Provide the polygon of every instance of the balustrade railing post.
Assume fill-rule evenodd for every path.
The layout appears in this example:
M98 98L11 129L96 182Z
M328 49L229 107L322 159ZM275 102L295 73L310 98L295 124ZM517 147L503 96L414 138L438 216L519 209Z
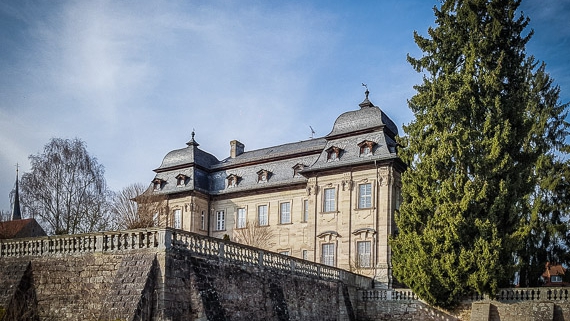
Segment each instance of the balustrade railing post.
M169 249L173 246L172 245L174 239L172 230L162 229L158 232L158 248L161 249Z
M264 260L263 255L264 255L263 251L259 250L258 253L258 264L260 268L263 267L264 263L263 260Z
M105 235L103 234L99 234L97 235L96 236L94 250L94 252L105 252L105 243L104 245Z
M222 242L217 243L219 244L218 254L219 258L223 259L225 256L225 252L224 254L225 249L224 248L225 244Z

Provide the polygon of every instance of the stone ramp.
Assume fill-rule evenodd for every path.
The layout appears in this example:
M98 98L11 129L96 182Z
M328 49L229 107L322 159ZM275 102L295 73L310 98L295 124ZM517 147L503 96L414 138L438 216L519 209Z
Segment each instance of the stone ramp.
M157 266L156 254L152 253L143 253L124 257L120 264L112 284L110 285L108 293L103 300L103 304L99 318L100 321L113 320L150 320L153 314L153 309L156 296L154 292L156 284Z
M31 266L30 260L22 259L14 262L8 262L4 261L0 262L0 320L37 320L37 304L35 292L33 285Z

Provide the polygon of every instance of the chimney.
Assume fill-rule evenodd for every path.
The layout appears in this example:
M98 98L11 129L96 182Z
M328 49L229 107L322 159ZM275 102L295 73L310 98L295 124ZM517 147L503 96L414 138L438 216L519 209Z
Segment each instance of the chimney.
M245 145L240 142L236 140L232 140L230 143L231 148L230 151L230 157L233 158L234 158L240 155L244 152L244 149Z

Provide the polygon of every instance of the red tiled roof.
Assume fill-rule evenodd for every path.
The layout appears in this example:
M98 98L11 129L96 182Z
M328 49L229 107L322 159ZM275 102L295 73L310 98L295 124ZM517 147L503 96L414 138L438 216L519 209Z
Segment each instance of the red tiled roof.
M39 224L32 217L27 219L15 220L10 221L0 222L0 239L5 239L18 238L40 236L45 236L46 234Z

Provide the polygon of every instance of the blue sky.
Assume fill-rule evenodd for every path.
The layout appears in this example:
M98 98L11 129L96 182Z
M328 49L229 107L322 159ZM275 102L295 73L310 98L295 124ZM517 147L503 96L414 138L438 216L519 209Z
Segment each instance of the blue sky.
M20 164L22 173L30 170L28 155L40 153L51 137L80 138L86 142L89 153L105 166L107 184L114 191L136 182L149 183L167 151L185 147L194 128L201 148L222 159L229 155L229 140L238 139L250 150L308 139L311 126L319 137L328 134L337 116L346 111L357 109L364 96L363 82L370 88L370 100L385 111L399 127L413 119L406 102L414 93L412 86L422 79L406 61L406 54L421 56L412 36L414 29L424 35L434 20L432 8L440 2L436 0L331 1L159 1L144 0L108 1L48 1L0 0L0 209L9 210L9 193L14 184L16 162ZM521 10L530 17L535 34L527 48L528 53L547 63L547 70L561 88L561 102L570 102L570 0L523 0Z

